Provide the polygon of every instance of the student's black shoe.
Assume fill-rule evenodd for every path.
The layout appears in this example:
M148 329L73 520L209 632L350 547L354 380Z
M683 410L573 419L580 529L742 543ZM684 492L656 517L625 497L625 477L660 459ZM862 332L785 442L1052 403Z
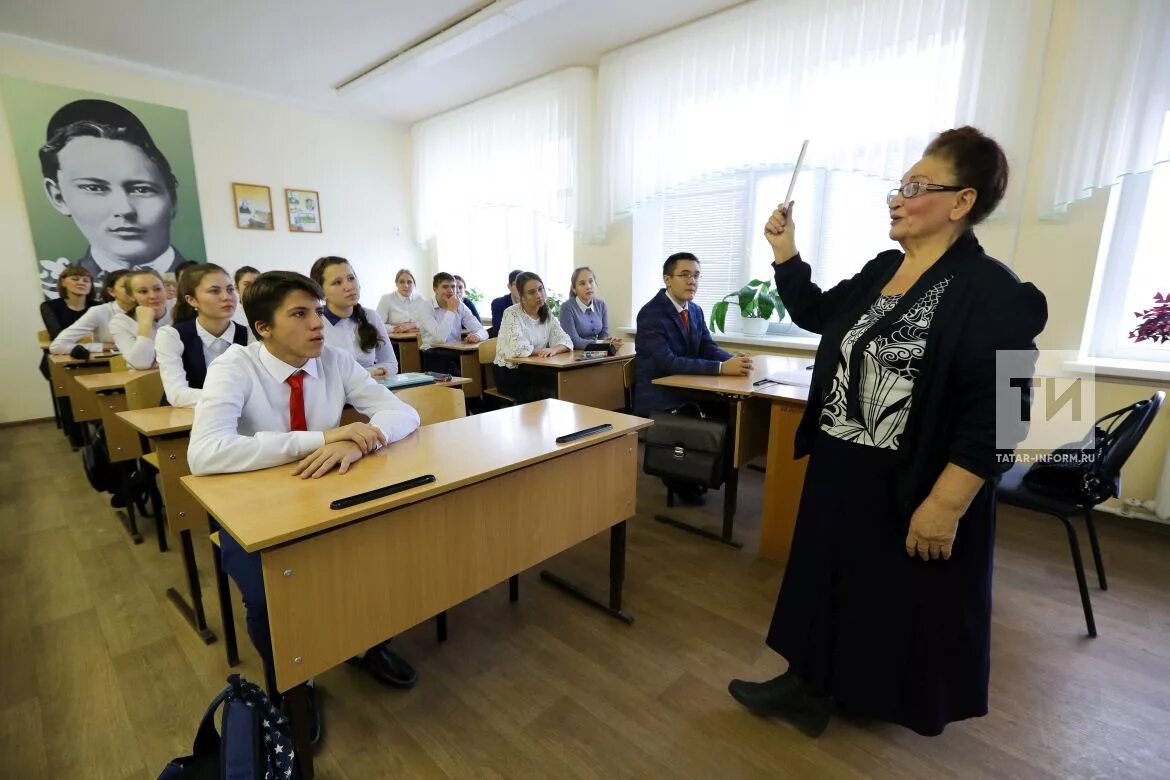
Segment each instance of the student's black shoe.
M387 644L383 644L370 649L364 656L350 658L347 662L353 665L363 668L382 683L396 688L405 689L413 688L419 680L419 674L409 663L391 650Z
M307 685L307 699L309 718L309 727L310 743L315 746L319 744L323 738L324 725L324 721L317 690L315 685Z
M698 485L687 483L673 483L669 487L684 504L692 506L701 506L705 504L705 500L704 496L706 489Z
M815 694L792 673L788 672L772 680L760 683L753 683L737 679L729 683L729 693L752 713L763 716L781 717L807 736L817 739L825 730L831 717L833 705L830 696Z

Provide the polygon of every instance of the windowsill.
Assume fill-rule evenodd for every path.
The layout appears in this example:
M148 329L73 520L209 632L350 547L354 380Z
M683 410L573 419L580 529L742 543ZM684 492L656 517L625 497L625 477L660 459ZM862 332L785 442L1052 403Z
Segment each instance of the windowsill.
M716 343L763 347L789 350L814 354L819 344L819 337L813 336L793 336L767 335L758 337L750 336L739 333L711 333ZM619 331L632 336L636 334L636 329L632 327L619 328Z
M1094 357L1083 357L1076 360L1065 361L1064 368L1074 373L1091 374L1099 378L1123 380L1125 384L1135 384L1170 385L1170 363L1160 363L1155 362Z

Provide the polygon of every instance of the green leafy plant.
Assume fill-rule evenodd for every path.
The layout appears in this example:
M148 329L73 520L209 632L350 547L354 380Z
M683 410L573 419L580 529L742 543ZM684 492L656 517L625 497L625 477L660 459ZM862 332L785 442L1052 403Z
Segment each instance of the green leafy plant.
M781 320L785 313L785 309L771 281L753 280L739 290L728 294L711 309L710 322L712 329L726 333L725 322L731 299L735 300L743 317L749 319L757 318L767 320L775 313Z
M465 292L465 296L475 304L478 304L484 300L484 294L473 288L468 288Z
M558 318L564 301L563 297L557 293L551 290L546 290L546 302L552 316Z

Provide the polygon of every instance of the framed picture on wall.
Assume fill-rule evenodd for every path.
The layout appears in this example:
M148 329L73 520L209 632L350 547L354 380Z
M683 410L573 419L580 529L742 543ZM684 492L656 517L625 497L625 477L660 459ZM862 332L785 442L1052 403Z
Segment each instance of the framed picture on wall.
M273 212L269 187L262 185L239 183L232 184L236 224L237 228L251 230L274 230Z
M300 189L284 189L290 232L313 233L322 233L321 213L319 196L316 191Z

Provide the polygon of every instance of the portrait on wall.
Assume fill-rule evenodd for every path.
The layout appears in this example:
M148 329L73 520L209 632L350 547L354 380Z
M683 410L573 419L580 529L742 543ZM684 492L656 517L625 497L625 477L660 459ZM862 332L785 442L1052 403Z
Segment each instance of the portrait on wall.
M105 274L114 270L149 267L165 275L186 260L205 260L205 248L187 114L184 110L21 79L3 78L0 84L28 213L41 288L46 298L58 298L56 279L64 267L73 263L89 270L99 286Z
M273 231L274 227L270 189L266 186L252 184L232 183L236 222L236 226L241 229Z
M290 232L315 233L322 233L322 228L319 194L315 191L299 189L285 189L285 196Z

